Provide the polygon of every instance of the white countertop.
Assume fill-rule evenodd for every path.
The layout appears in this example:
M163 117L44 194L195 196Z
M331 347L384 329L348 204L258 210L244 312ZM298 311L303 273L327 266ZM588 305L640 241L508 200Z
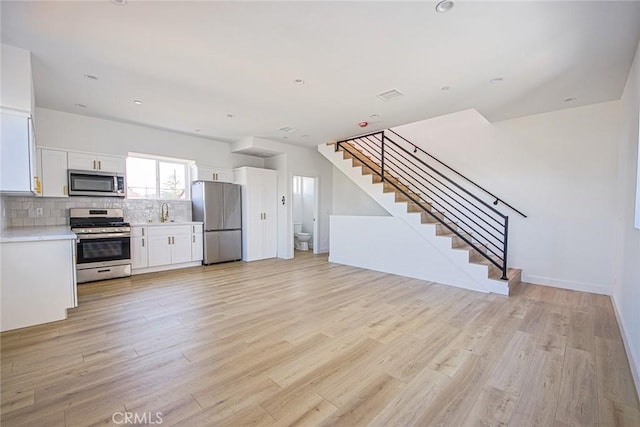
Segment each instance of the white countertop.
M203 222L189 221L180 221L178 222L167 222L163 223L159 222L145 223L131 223L130 225L134 227L138 227L161 226L169 226L192 225L203 225Z
M15 242L37 241L58 240L67 240L76 239L76 234L70 231L69 226L37 226L33 227L22 227L10 228L3 230L0 234L0 243Z

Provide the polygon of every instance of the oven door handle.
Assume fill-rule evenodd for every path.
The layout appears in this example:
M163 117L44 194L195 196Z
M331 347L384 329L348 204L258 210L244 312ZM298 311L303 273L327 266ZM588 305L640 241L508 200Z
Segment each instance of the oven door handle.
M123 237L130 238L130 233L96 233L94 234L77 234L78 239L81 240L99 239L112 238Z

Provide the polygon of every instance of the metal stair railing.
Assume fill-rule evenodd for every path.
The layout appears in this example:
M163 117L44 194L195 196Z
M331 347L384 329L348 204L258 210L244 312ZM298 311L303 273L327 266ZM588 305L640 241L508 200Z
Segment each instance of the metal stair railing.
M488 195L500 202L525 217L523 213L500 199L485 189L409 141L393 130L389 130L393 137L382 131L360 136L337 142L334 150L342 150L348 153L374 174L379 176L382 182L391 185L395 190L420 209L430 222L439 224L447 230L449 234L456 236L483 258L501 271L501 279L507 280L508 217L454 180L465 180ZM448 176L426 162L431 160L453 173Z

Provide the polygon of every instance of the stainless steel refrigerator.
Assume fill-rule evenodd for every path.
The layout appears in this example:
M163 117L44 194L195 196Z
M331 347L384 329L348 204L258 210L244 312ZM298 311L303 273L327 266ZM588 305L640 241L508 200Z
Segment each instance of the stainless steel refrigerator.
M203 264L209 264L242 259L241 203L241 186L229 183L205 181L193 181L192 186L192 216L194 221L201 221L204 225L203 243L204 251Z

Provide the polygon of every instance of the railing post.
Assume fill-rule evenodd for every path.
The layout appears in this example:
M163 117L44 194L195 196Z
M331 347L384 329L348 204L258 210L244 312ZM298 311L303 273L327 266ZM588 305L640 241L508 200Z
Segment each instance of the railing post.
M509 220L508 216L505 216L504 234L503 255L502 281L503 280L508 280L507 271L507 260L508 238L508 230Z
M383 130L381 133L382 134L381 141L381 173L382 181L384 181L385 158L385 135Z

